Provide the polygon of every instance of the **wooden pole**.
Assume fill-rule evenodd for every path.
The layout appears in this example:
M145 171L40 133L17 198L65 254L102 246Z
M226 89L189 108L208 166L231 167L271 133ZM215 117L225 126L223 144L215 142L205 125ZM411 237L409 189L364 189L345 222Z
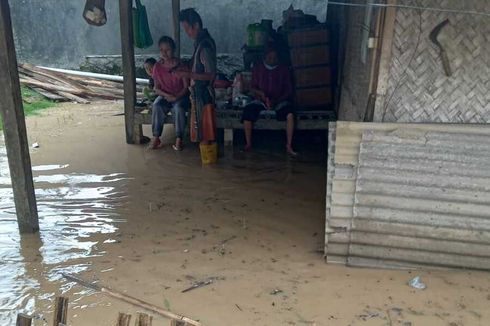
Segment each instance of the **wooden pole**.
M91 283L71 275L62 273L62 275L67 279L94 290L99 291L112 297L154 313L163 316L172 320L176 320L185 322L189 325L196 326L202 326L202 323L191 319L187 317L176 314L152 304L133 297L127 294L122 293L96 284Z
M131 315L122 313L120 312L118 316L117 322L116 326L130 326Z
M54 315L53 322L53 326L60 326L60 324L65 324L67 323L68 303L68 298L64 297L56 297Z
M32 322L32 317L29 316L24 314L19 314L17 315L16 326L31 326Z
M123 66L124 88L124 104L125 118L126 140L127 144L135 144L140 142L140 137L141 133L135 130L135 107L137 98L136 97L136 73L134 53L133 25L132 14L132 0L119 0L120 22L121 41Z
M179 16L180 14L180 0L172 0L172 7L173 29L173 36L176 46L176 56L180 59L181 49L180 26Z
M135 326L152 326L153 317L147 314L143 313L137 313L137 317L136 321Z
M0 112L3 121L3 127L12 184L18 224L20 233L36 233L39 229L38 214L33 181L30 156L26 130L25 119L22 102L14 41L13 36L9 4L7 0L1 0L0 5Z

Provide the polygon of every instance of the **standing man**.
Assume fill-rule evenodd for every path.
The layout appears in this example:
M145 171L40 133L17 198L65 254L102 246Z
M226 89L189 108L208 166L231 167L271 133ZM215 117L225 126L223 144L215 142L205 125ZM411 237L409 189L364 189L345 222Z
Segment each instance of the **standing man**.
M215 95L213 85L216 75L217 60L216 55L216 47L215 42L207 30L203 28L202 20L199 14L192 8L181 10L179 18L183 28L188 36L195 41L194 46L194 52L192 57L190 70L179 70L178 72L182 78L188 78L192 81L190 87L192 104L190 134L192 142L199 142L203 145L210 145L216 141Z

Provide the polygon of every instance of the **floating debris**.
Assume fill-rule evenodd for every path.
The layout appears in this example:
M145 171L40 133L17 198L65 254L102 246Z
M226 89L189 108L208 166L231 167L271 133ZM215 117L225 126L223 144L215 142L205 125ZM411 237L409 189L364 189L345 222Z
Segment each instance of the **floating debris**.
M414 277L416 278L411 279L408 283L409 286L416 289L423 290L427 288L426 284L421 281L421 277L419 276Z
M272 290L270 294L272 295L276 295L283 292L283 291L279 289L276 289Z

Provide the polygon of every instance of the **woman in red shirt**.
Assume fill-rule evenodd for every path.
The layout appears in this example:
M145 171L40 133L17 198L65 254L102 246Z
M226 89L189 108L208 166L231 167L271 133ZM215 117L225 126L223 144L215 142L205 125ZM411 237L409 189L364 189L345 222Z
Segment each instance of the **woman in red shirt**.
M182 140L185 132L186 118L185 113L189 106L188 90L189 84L189 80L181 77L173 71L180 65L180 60L175 57L175 43L171 37L164 36L159 39L159 45L161 60L155 64L152 73L152 77L154 81L154 91L158 96L153 104L152 115L152 123L153 139L150 145L150 149L157 149L162 147L162 143L160 138L163 132L165 118L171 111L174 118L174 122L176 137L176 141L172 148L179 151L182 150Z
M289 67L279 63L278 50L273 47L268 47L263 62L257 63L252 70L252 78L251 91L256 100L245 106L242 118L244 125L246 140L245 151L250 151L252 147L252 133L253 125L259 118L260 112L264 110L275 110L277 121L286 121L287 125L287 140L286 149L289 155L296 155L292 147L292 142L294 130L294 108L291 102L293 95L293 87Z

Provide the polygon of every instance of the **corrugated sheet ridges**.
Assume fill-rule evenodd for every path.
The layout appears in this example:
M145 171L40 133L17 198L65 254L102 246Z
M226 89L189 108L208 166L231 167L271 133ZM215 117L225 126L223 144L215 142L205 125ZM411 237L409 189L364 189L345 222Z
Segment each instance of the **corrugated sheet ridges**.
M422 266L490 269L490 164L484 164L490 161L490 133L480 127L442 126L350 124L340 123L337 127L335 154L351 152L349 160L341 156L339 162L335 156L331 192L331 212L326 224L332 226L326 247L327 261L357 266L386 267L417 267ZM342 134L348 135L351 143L342 148ZM349 165L352 173L338 173ZM356 159L355 148L359 149Z

